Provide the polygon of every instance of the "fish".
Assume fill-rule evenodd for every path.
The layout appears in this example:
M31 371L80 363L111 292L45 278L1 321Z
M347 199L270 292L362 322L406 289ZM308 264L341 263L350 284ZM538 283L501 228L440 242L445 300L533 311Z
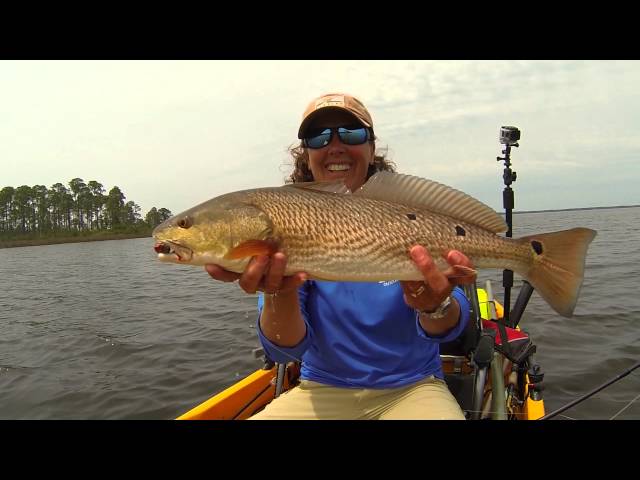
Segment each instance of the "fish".
M397 280L423 280L422 276L408 253L413 245L426 247L441 270L449 267L443 256L451 249L459 250L471 260L475 268L509 269L528 281L545 301L559 314L566 317L573 315L583 281L588 246L598 233L594 230L582 227L515 238L501 236L508 228L503 217L487 205L463 192L438 182L416 176L382 171L373 175L356 191L350 192L342 181L292 183L281 186L258 188L227 193L208 200L168 219L154 229L155 249L159 261L193 265L216 264L229 271L241 273L252 257L283 251L287 257L285 276L304 271L310 279L332 281L375 282Z

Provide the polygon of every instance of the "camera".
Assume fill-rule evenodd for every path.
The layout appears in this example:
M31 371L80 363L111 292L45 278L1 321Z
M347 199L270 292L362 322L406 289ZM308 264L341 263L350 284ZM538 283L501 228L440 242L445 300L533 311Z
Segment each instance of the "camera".
M520 138L520 131L517 127L511 126L502 126L500 129L499 140L501 144L512 146L517 145L517 142Z

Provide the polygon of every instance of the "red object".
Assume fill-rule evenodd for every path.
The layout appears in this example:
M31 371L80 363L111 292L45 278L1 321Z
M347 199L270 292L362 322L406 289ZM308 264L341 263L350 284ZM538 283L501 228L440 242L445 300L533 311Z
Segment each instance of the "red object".
M519 330L505 326L505 331L506 329L508 343L511 344L520 340L528 340L529 336L525 333ZM495 345L502 345L502 339L496 322L489 320L483 320L482 325L483 329L492 329L496 331Z

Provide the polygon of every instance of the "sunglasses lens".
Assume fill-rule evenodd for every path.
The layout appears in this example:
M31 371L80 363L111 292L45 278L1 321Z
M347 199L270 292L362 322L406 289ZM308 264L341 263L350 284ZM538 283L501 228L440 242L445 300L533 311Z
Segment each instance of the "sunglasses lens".
M358 126L353 127L340 127L336 129L341 142L348 145L359 145L363 144L369 140L369 132L367 128ZM309 130L304 139L305 146L312 149L319 149L328 145L331 141L332 133L335 129L327 128L325 129L313 130Z
M347 127L339 127L338 130L338 134L341 141L346 144L351 145L359 145L365 143L368 139L368 130L364 127L349 128Z
M305 139L305 143L308 148L317 149L322 148L330 143L331 139L331 129L325 129L313 131L309 131Z

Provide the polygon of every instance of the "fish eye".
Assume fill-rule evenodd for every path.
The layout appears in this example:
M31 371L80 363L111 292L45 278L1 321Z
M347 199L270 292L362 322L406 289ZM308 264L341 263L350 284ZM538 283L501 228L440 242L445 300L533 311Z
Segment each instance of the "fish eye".
M187 216L182 218L177 222L178 227L185 229L187 229L191 227L193 223L192 218Z

